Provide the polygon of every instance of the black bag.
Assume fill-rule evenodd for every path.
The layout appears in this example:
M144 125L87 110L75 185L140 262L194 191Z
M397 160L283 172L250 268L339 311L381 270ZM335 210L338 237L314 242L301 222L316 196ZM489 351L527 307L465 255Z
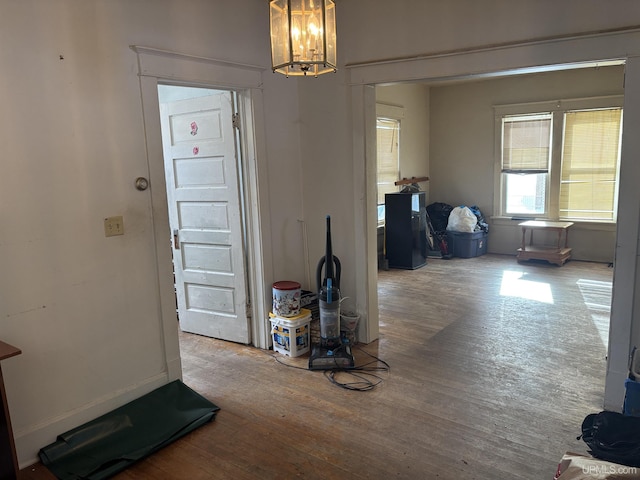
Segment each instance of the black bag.
M640 467L640 417L627 416L617 412L603 411L599 413L587 415L582 424L582 438L589 448L589 453L596 458L627 466Z
M451 205L444 203L440 202L436 202L431 204L426 207L427 213L430 218L433 227L436 232L446 232L448 221L449 216L453 208Z

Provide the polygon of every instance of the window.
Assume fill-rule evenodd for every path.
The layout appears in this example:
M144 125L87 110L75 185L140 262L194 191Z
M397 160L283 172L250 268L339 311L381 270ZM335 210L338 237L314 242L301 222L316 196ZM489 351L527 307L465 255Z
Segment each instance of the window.
M502 165L502 171L504 176L506 205L505 213L509 215L518 214L545 214L547 183L549 170L551 149L551 134L552 116L549 112L545 114L518 116L508 116L503 118Z
M384 214L385 193L398 192L398 187L394 184L399 178L399 147L400 121L396 119L378 117L376 130L377 134L377 194L378 216L378 224L384 224Z
M505 216L532 217L561 220L604 222L615 222L616 218L622 111L619 96L595 99L556 102L552 104L539 104L496 107L497 135L496 146L499 153L500 191L500 214Z
M615 217L620 149L622 108L586 111L574 111L565 113L562 162L559 201L560 218L614 221Z

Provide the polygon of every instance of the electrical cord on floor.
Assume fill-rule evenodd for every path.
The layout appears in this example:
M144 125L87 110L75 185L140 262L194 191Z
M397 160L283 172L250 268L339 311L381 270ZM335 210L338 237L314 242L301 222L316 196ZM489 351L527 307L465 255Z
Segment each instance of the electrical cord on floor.
M383 378L375 372L390 372L390 365L385 361L371 354L360 348L356 349L373 359L363 365L352 368L342 369L325 370L324 375L331 383L344 389L356 391L370 391L383 382ZM356 378L352 381L342 381L338 380L337 376Z
M343 389L357 391L369 391L373 389L383 381L383 379L377 375L369 372L360 373L358 368L348 370L344 369L340 370L325 370L324 373L325 377L333 384ZM338 376L342 377L347 376L356 380L346 381L342 381L338 380Z
M275 354L273 354L269 355L277 361L279 363L290 368L303 370L307 370L309 369L305 367L301 367L294 365L290 364L282 360L279 356Z
M378 373L387 373L391 370L389 364L385 361L371 354L360 348L356 349L370 357L370 361L362 365L351 368L338 368L323 370L325 377L333 384L343 389L355 391L369 391L374 389L377 385L381 384L384 380ZM287 363L276 355L271 356L279 363L290 368L310 371L308 369ZM345 377L351 377L352 381L340 381Z

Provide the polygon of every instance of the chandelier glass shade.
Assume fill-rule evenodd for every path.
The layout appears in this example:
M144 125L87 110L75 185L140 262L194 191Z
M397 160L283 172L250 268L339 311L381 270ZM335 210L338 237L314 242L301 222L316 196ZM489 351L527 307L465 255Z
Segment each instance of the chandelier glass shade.
M289 76L319 75L336 71L336 33L335 4L334 0L270 0L270 26L272 67L273 71Z

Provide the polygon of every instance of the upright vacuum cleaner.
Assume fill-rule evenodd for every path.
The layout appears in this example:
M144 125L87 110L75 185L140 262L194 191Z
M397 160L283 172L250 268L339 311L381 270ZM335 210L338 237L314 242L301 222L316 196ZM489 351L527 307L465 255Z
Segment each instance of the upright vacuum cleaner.
M347 341L342 339L340 332L340 287L341 265L339 259L332 254L330 216L326 216L326 255L320 259L316 273L317 286L319 291L320 337L320 345L314 345L309 360L309 370L318 370L347 369L354 367L354 360L351 352L351 348ZM324 268L324 278L322 275Z

